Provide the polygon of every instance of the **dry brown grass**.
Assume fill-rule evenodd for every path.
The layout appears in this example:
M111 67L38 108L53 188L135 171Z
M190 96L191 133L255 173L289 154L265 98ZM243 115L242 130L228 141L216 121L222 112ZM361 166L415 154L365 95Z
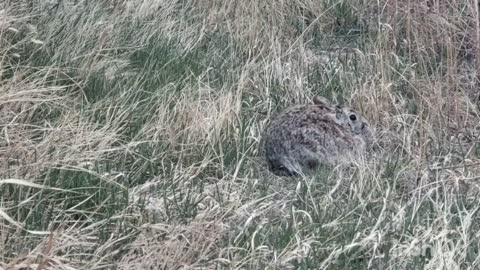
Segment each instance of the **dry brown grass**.
M462 0L434 1L389 0L385 1L173 1L5 1L0 3L0 269L225 269L477 269L479 264L478 203L480 164L480 127L478 79L479 35L477 2ZM315 93L355 106L376 129L378 144L368 158L330 170L321 170L303 178L277 178L265 169L261 147L262 131L272 115L290 104L308 102Z

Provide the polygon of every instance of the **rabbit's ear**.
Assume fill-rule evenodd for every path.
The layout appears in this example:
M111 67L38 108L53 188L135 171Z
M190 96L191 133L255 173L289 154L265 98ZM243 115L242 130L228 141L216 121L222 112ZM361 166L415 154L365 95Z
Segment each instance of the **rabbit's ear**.
M330 106L330 102L324 97L320 96L314 96L313 99L313 103L316 105Z
M345 121L347 116L346 115L342 108L342 107L337 105L335 108L336 117L338 121L342 122Z

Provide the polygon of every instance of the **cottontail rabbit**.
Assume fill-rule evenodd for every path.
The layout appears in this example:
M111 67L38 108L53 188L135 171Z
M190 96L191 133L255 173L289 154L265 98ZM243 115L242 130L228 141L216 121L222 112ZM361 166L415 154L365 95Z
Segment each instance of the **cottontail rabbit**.
M315 96L312 104L292 106L280 114L271 122L265 134L265 153L269 168L273 172L278 175L288 176L297 175L308 169L313 169L320 165L333 165L344 160L349 156L361 154L372 143L373 135L367 121L361 116L350 108L333 105L323 97Z

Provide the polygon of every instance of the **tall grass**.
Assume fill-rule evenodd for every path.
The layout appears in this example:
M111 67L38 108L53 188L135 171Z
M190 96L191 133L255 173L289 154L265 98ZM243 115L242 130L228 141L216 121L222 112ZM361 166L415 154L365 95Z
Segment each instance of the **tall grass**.
M155 1L151 0L99 1L7 1L0 2L0 269L477 269L480 262L478 181L480 173L480 128L478 78L478 2L461 0L435 1L388 0L382 1L314 0L276 1ZM372 153L353 164L318 171L306 177L282 178L269 173L263 161L262 132L272 115L292 104L309 102L314 94L356 107L370 121L376 132L377 142Z

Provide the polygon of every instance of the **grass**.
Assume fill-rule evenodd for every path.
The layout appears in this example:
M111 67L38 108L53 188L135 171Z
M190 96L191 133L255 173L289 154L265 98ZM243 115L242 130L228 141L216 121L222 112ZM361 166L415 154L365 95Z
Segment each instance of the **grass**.
M418 2L405 0L386 1L310 0L280 1L83 1L65 0L49 2L21 0L0 2L0 269L444 269L478 269L480 261L478 183L480 172L480 124L478 84L478 8L473 1L459 0ZM359 109L376 130L377 143L367 158L332 169L321 169L305 177L283 178L269 173L263 160L262 133L270 118L289 105L308 102L317 94Z

